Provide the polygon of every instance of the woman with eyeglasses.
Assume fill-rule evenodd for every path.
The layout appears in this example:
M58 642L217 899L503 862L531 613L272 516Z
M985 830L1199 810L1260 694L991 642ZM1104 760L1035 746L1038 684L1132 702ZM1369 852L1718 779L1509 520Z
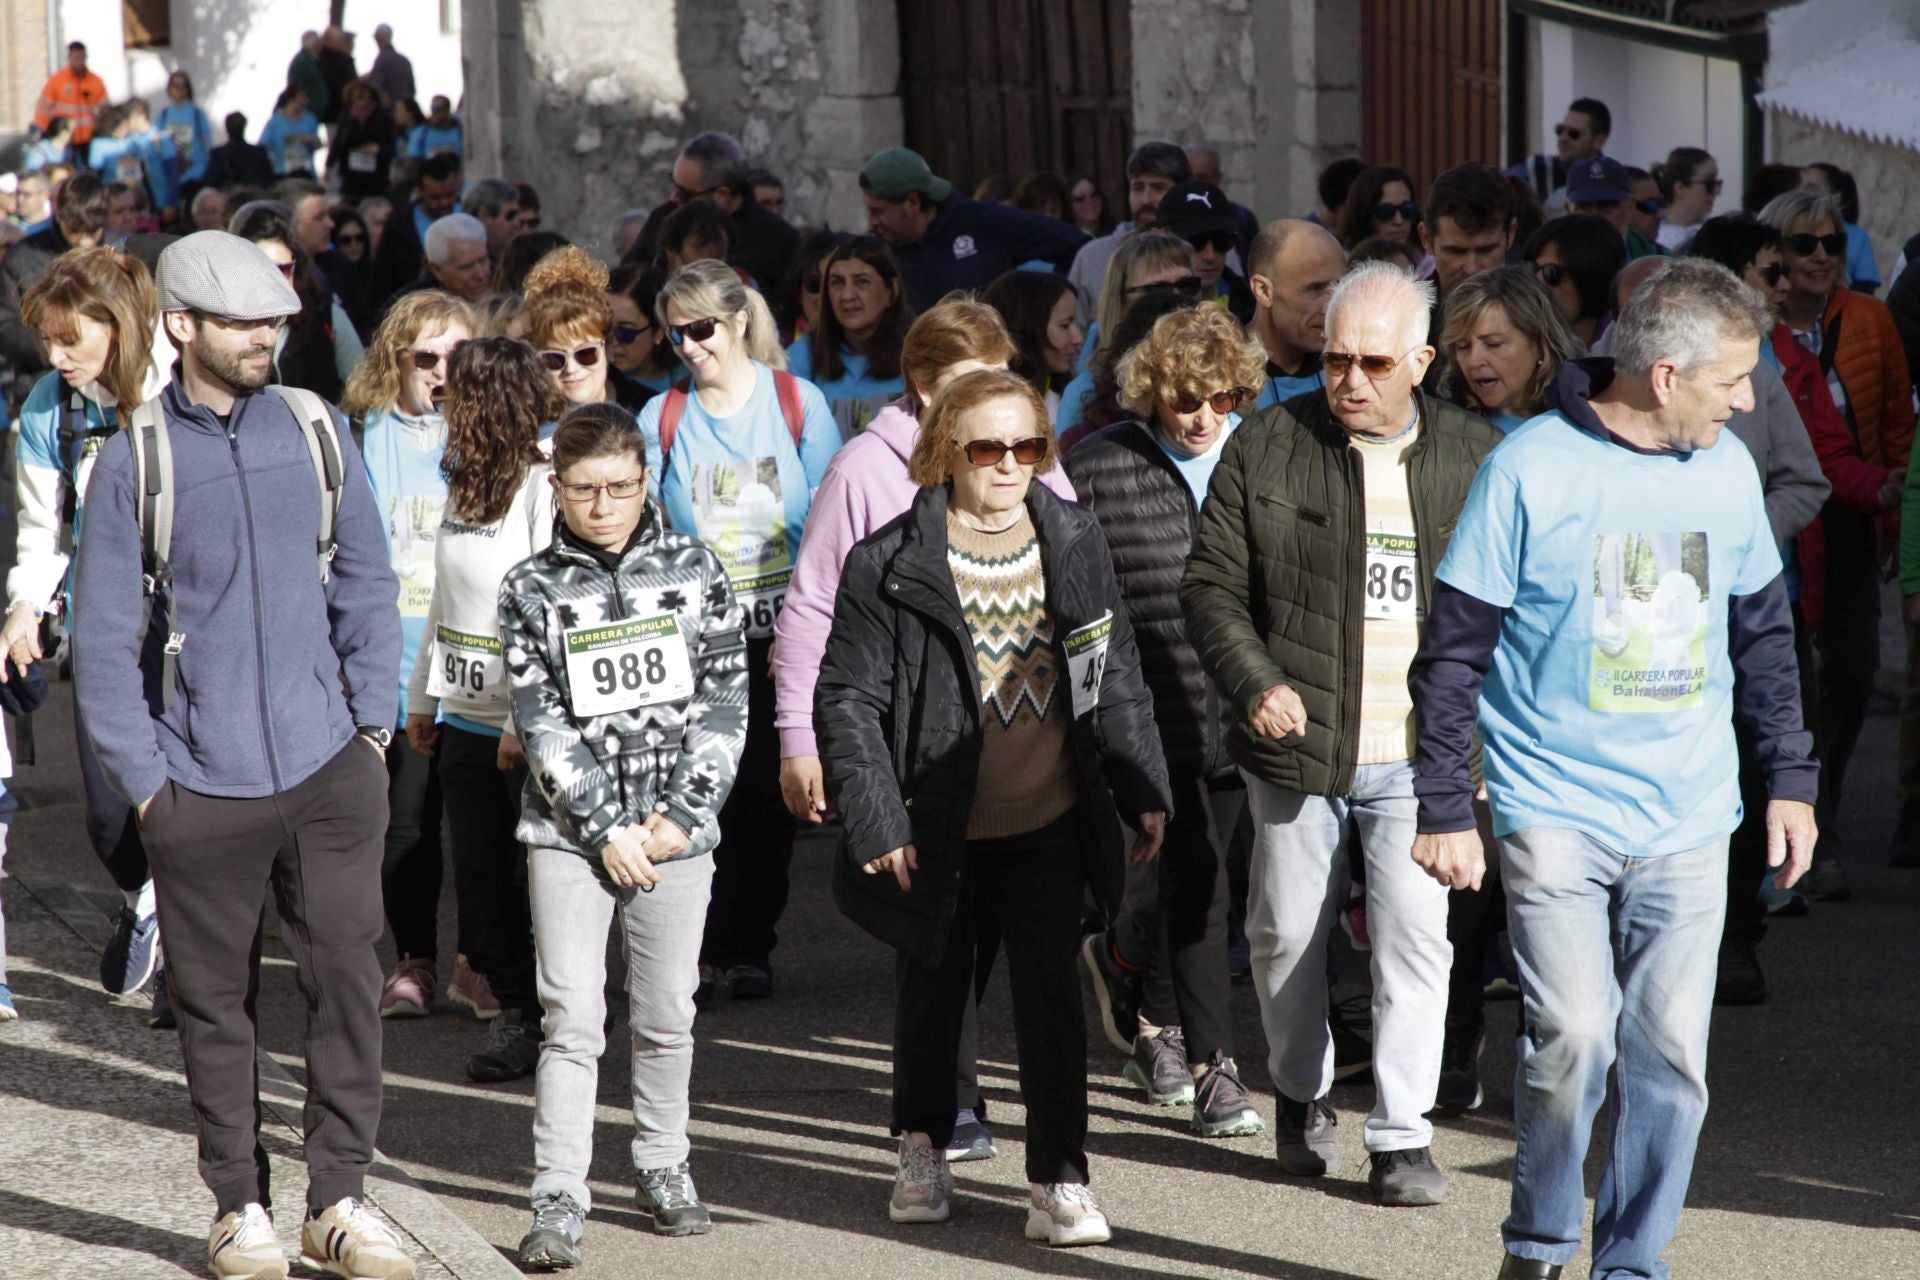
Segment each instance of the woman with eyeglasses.
M466 952L496 1004L487 1047L469 1057L465 1073L477 1082L509 1081L532 1073L539 1053L542 1007L536 992L525 852L516 835L528 770L515 726L499 622L500 587L512 567L549 544L554 531L555 501L539 429L566 408L547 370L526 345L504 338L476 338L457 345L446 359L444 414L446 433L441 469L448 488L433 546L432 584L419 648L408 675L406 732L412 752L435 758L444 805Z
M1057 413L1063 387L1073 378L1084 336L1077 321L1077 295L1069 281L1056 273L1018 270L998 277L983 294L981 299L1000 313L1014 342L1013 371L1026 378L1043 396L1050 418Z
M786 348L788 369L794 376L812 382L830 402L899 397L904 388L900 372L900 349L914 312L906 300L898 264L885 242L874 236L862 236L834 248L823 260L820 269L826 303L809 333Z
M529 339L565 400L574 405L615 402L636 413L655 393L612 366L607 345L615 325L607 268L571 244L545 255L528 271L524 285Z
M671 348L691 372L691 386L655 397L638 417L647 440L649 481L673 528L706 541L726 568L747 620L749 729L740 771L720 817L721 838L701 960L700 1003L709 1002L722 982L735 1000L770 996L777 923L786 903L794 824L782 800L770 650L816 490L841 439L828 404L815 386L788 373L767 303L723 262L697 259L671 274L654 307Z
M171 146L179 164L178 185L187 192L204 184L212 146L210 122L204 110L195 102L192 81L187 72L176 70L169 77L166 90L168 100L152 122L157 136L166 140L161 144Z
M623 264L611 270L607 292L613 311L613 326L609 332L608 355L616 371L655 393L667 391L680 367L652 313L667 274L658 267Z
M1100 368L1091 372L1091 388L1085 392L1077 423L1057 435L1061 456L1070 455L1084 439L1107 427L1132 419L1134 415L1120 404L1118 368L1126 353L1143 341L1162 316L1201 305L1195 296L1171 286L1155 286L1132 300L1112 338L1110 355ZM1071 384L1066 395L1077 394Z
M1375 166L1362 171L1355 179L1340 212L1336 232L1344 245L1350 249L1377 236L1414 243L1421 212L1412 180L1405 170L1392 166Z
M1866 462L1875 467L1905 467L1914 435L1913 390L1904 348L1891 314L1883 302L1847 287L1844 213L1837 198L1798 189L1773 198L1758 217L1781 233L1787 289L1779 310L1795 341L1817 358L1835 406L1847 422ZM1825 597L1815 637L1819 676L1815 738L1821 757L1820 816L1830 849L1837 849L1839 804L1846 773L1879 669L1880 565L1901 534L1898 511L1869 516L1829 501L1820 521L1826 556ZM1902 786L1920 785L1920 746L1902 740ZM1903 807L1902 842L1907 824L1920 818ZM1920 667L1920 657L1910 642L1909 668Z
M1841 205L1848 242L1847 257L1847 275L1849 287L1872 296L1876 295L1882 280L1875 258L1870 237L1858 224L1861 214L1858 186L1852 174L1836 165L1825 162L1817 162L1807 166L1803 172L1801 188L1834 197Z
M648 492L643 438L624 409L604 404L569 408L553 438L553 488L563 522L551 544L513 569L500 590L499 614L514 713L532 775L518 834L525 840L537 979L547 1014L535 1083L533 1223L517 1252L522 1269L545 1271L579 1266L588 1211L599 1064L610 1022L604 1001L608 933L617 926L624 954L631 1049L632 1157L639 1210L654 1233L679 1238L712 1229L690 1174L687 1130L701 924L715 871L711 853L719 837L717 810L733 783L746 735L746 662L740 610L720 561L704 542L671 530Z
M1171 287L1198 300L1203 286L1196 271L1194 249L1184 238L1164 231L1138 231L1123 239L1110 256L1095 312L1095 322L1084 334L1075 376L1062 391L1051 422L1058 433L1070 432L1093 397L1094 385L1103 370L1110 371L1118 353L1112 350L1111 336L1132 304L1156 287Z
M437 990L437 916L442 879L441 796L438 776L429 757L414 750L404 733L407 687L426 632L434 578L434 550L448 490L441 469L447 427L441 412L450 353L473 336L474 320L466 303L439 290L420 290L396 299L373 335L366 357L347 385L340 406L353 425L386 532L399 590L403 645L400 669L400 716L387 758L389 818L381 873L385 909L398 958L383 986L379 1008L382 1018L427 1017ZM498 1013L484 974L472 971L467 948L468 911L457 913L460 932L448 996L484 1018Z
M1507 265L1480 272L1455 286L1446 298L1439 346L1447 365L1441 380L1441 392L1461 406L1480 413L1505 434L1546 409L1546 396L1564 363L1586 352L1536 272L1523 265Z
M1090 175L1083 173L1072 173L1067 176L1070 204L1067 219L1091 237L1100 237L1111 233L1115 223L1107 211L1104 193Z
M365 352L353 325L326 283L321 279L291 230L287 205L265 200L248 204L237 211L228 230L253 243L278 267L301 299L303 309L277 331L274 366L279 383L312 391L329 401L338 402L345 384L362 361Z
M823 282L822 265L829 254L854 238L850 233L818 230L809 233L803 238L781 292L781 306L777 316L782 332L790 343L809 334L818 323L823 299Z
M370 238L366 221L354 206L342 203L332 206L328 215L334 224L330 242L355 266L356 271L364 280L371 262Z
M1129 856L1138 864L1157 856L1170 803L1166 769L1127 609L1095 515L1031 482L1057 463L1043 404L1031 385L1010 371L965 373L934 397L908 466L918 490L908 514L862 541L849 555L813 699L828 801L840 812L847 840L832 869L842 912L898 952L892 1131L899 1135L898 1168L888 1215L896 1223L943 1222L952 1215L953 1181L946 1152L955 1123L954 1061L974 992L974 938L983 925L999 925L1007 952L1022 1095L1027 1108L1027 1238L1058 1246L1107 1242L1111 1228L1088 1189L1086 1032L1074 966L1084 896L1115 903L1123 849L1112 826L1115 809L1136 831Z
M1569 214L1549 220L1525 243L1522 253L1584 347L1590 347L1612 322L1611 291L1613 279L1626 264L1626 249L1620 230L1607 220L1592 214Z
M1671 252L1680 252L1712 211L1723 188L1716 159L1708 152L1698 147L1681 146L1673 149L1664 162L1654 168L1653 174L1666 205L1664 219L1657 238L1660 245Z
M1178 590L1212 472L1266 378L1266 352L1221 307L1199 306L1168 313L1119 361L1119 400L1135 417L1093 435L1066 457L1080 503L1094 512L1110 549L1121 596L1136 630L1143 676L1153 698L1154 720L1172 780L1173 816L1157 866L1158 889L1137 894L1147 906L1127 912L1110 932L1087 939L1083 960L1092 972L1125 966L1144 977L1138 1029L1114 1026L1115 1047L1130 1054L1123 1073L1156 1106L1192 1105L1191 1127L1204 1137L1244 1136L1265 1131L1235 1068L1228 1005L1226 846L1246 795L1225 746L1231 713L1187 640Z

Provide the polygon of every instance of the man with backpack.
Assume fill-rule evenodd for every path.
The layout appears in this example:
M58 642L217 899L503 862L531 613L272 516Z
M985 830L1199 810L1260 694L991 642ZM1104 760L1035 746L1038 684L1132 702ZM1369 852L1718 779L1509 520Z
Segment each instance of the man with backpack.
M75 680L82 724L110 785L135 807L151 865L199 1141L201 1176L217 1200L208 1256L214 1276L286 1275L271 1219L267 1159L260 1138L255 1066L260 914L270 884L308 1004L305 1261L337 1275L412 1280L414 1265L361 1199L381 1107L380 968L373 947L382 930L380 879L387 785L383 754L395 723L401 641L396 582L365 470L334 409L309 393L269 386L276 330L302 306L292 287L250 242L208 230L183 238L160 255L156 283L166 332L180 355L171 382L100 451L88 490L75 594Z

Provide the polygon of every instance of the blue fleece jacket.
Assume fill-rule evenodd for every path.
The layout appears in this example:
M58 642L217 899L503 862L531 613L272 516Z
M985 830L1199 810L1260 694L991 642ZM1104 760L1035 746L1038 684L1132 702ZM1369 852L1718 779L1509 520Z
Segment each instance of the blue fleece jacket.
M254 799L284 792L314 773L345 746L358 725L386 727L396 723L401 630L396 604L398 586L365 467L344 424L335 419L346 470L330 579L322 587L316 554L322 493L303 434L291 411L270 387L238 398L228 424L186 398L177 368L162 395L174 465L173 589L142 644L135 642L142 616L142 548L134 500L132 454L124 432L101 449L87 488L74 602L75 680L80 717L111 787L133 805L147 800L169 780L203 795ZM177 704L164 711L159 683L168 626L184 635L175 673Z
M977 201L955 194L943 202L923 238L912 245L893 246L909 301L916 312L924 312L952 290L978 291L1009 270L1034 260L1045 260L1063 275L1088 237L1069 222L991 202Z

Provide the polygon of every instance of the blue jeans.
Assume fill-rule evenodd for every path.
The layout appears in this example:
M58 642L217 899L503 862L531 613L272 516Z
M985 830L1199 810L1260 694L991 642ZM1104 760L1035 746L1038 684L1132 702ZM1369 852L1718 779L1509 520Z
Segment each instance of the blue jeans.
M1510 1215L1501 1229L1507 1253L1563 1265L1578 1251L1584 1205L1583 1168L1594 1120L1604 1098L1611 1116L1611 1150L1595 1194L1593 1280L1664 1279L1669 1267L1659 1256L1674 1233L1689 1184L1697 1138L1707 1108L1706 1051L1726 893L1727 839L1671 856L1636 857L1579 832L1533 827L1499 841L1510 933L1524 996L1524 1024L1516 1076L1516 1147Z

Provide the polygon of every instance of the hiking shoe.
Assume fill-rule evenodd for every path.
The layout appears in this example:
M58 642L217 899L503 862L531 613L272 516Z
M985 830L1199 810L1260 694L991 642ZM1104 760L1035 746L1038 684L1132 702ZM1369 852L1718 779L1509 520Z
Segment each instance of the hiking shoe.
M1265 1124L1245 1092L1232 1059L1217 1051L1208 1059L1207 1070L1200 1079L1194 1091L1193 1125L1203 1137L1232 1137L1256 1135L1265 1132Z
M1477 1109L1484 1103L1484 1094L1478 1070L1479 1060L1485 1044L1484 1024L1479 1018L1448 1021L1445 1029L1440 1071L1433 1110L1447 1114L1459 1114Z
M290 1266L281 1248L270 1216L259 1203L249 1203L241 1209L222 1216L214 1222L208 1241L209 1269L218 1280L286 1280Z
M1146 1091L1146 1101L1151 1105L1167 1107L1185 1105L1195 1100L1195 1086L1187 1060L1182 1028L1168 1025L1150 1037L1136 1037L1132 1053L1122 1070L1123 1078Z
M764 999L770 997L774 990L770 970L763 965L741 964L727 968L725 975L727 993L730 999L737 1000Z
M1329 1005L1328 1026L1334 1052L1334 1080L1349 1084L1363 1084L1371 1071L1373 1047L1372 1036L1371 996L1364 992Z
M505 1082L525 1077L533 1071L538 1061L541 1039L540 1028L524 1021L520 1010L509 1009L503 1011L492 1023L488 1048L470 1056L466 1068L469 1078L477 1082Z
M0 982L0 1023L17 1020L19 1015L9 986Z
M1776 885L1770 873L1763 877L1759 891L1760 900L1768 916L1772 918L1797 918L1806 916L1811 912L1808 900L1798 889L1783 889Z
M1370 1153L1371 1168L1368 1177L1369 1188L1380 1203L1391 1206L1421 1206L1442 1204L1447 1197L1448 1185L1446 1177L1432 1159L1429 1146L1411 1149Z
M888 1207L889 1219L896 1223L933 1223L946 1221L950 1216L953 1185L951 1170L945 1152L917 1145L904 1133L899 1140L899 1162L894 1190Z
M1338 1171L1340 1160L1336 1113L1324 1097L1308 1103L1296 1102L1282 1094L1277 1094L1276 1131L1276 1157L1283 1171L1294 1176L1307 1177L1328 1176Z
M342 1199L304 1222L302 1232L303 1264L352 1280L415 1280L415 1266L402 1249L397 1235L360 1200L349 1197Z
M101 986L110 995L123 995L138 990L150 980L159 962L159 939L157 914L137 915L132 908L123 906L112 915L114 927L112 936L101 954L100 969Z
M1836 858L1814 862L1798 887L1811 901L1838 902L1850 900L1851 892L1844 866Z
M155 971L148 1024L151 1029L176 1030L178 1025L171 996L170 984L165 967L161 966Z
M523 1271L546 1272L568 1269L579 1265L584 1257L582 1243L586 1212L573 1197L564 1193L550 1193L534 1199L534 1225L518 1246L517 1263Z
M477 1019L486 1020L497 1018L501 1012L501 1006L491 990L490 983L486 975L472 970L466 955L457 955L452 978L447 993L450 999L468 1008Z
M383 1018L421 1018L429 1015L437 982L437 975L433 964L403 955L398 960L395 969L385 980L379 1003L379 1016Z
M705 1009L711 1006L717 994L722 978L720 971L716 966L702 963L698 967L698 980L694 997L694 1002L697 1009Z
M708 1208L698 1200L688 1163L684 1161L676 1165L650 1170L641 1170L637 1173L636 1204L642 1216L647 1218L654 1234L675 1237L709 1233L712 1225Z
M1768 994L1767 982L1757 958L1757 949L1753 944L1729 942L1719 948L1714 1003L1721 1006L1750 1006L1764 1003Z
M1145 969L1124 967L1116 956L1110 932L1085 934L1080 949L1080 958L1099 1014L1102 1027L1110 1043L1122 1054L1132 1054L1137 1036L1139 1008Z
M946 1148L948 1162L966 1162L993 1159L997 1154L990 1129L972 1108L958 1111L953 1133Z
M1085 1184L1050 1183L1046 1184L1030 1184L1030 1207L1025 1229L1026 1238L1059 1247L1106 1243L1111 1239L1110 1225Z

